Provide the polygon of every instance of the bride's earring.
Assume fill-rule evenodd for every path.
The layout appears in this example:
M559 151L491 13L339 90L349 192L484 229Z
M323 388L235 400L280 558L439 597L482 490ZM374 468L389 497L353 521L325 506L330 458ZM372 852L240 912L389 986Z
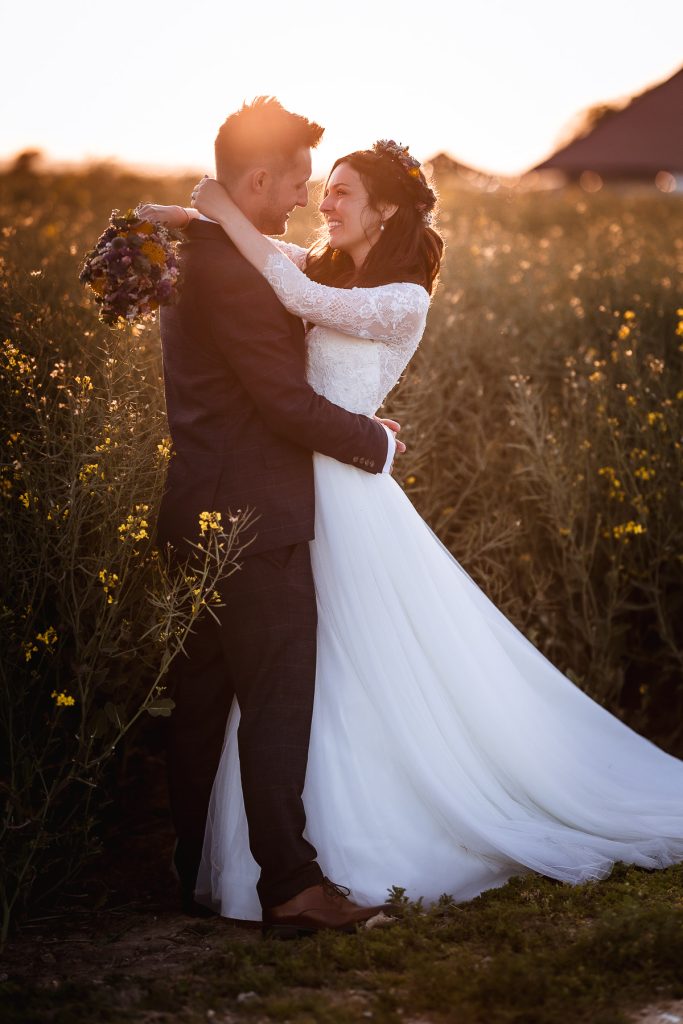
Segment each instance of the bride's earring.
M385 230L385 226L383 221L381 221L380 224L379 228L380 232L383 232Z

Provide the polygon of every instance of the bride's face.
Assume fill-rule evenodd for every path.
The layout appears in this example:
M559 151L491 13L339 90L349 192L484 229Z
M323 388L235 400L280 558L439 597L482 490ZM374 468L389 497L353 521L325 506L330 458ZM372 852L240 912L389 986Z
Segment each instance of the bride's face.
M326 220L331 245L346 252L353 260L356 266L361 266L370 249L380 237L381 214L371 207L368 193L358 172L348 164L341 164L334 169L328 180L323 201L319 208Z

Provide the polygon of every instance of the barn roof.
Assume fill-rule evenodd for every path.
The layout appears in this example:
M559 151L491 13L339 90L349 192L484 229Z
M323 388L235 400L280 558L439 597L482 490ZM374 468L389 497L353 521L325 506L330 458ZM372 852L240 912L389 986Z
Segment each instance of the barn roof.
M670 78L635 97L623 109L607 112L588 133L561 148L548 159L536 166L534 170L558 169L571 176L579 175L587 169L605 176L629 176L652 175L663 170L675 174L683 174L683 68Z

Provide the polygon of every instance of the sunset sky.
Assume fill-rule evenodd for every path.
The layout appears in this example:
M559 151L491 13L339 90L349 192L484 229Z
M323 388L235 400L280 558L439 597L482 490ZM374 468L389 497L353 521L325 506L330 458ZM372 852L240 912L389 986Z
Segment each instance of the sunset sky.
M0 18L3 40L3 87L0 102L0 159L27 147L38 147L55 159L109 158L137 164L213 170L212 146L217 127L229 112L257 94L276 94L286 106L324 124L328 130L316 158L315 171L320 174L340 153L370 145L378 137L396 137L422 159L444 149L474 167L505 173L523 172L551 152L570 119L589 104L623 98L671 75L683 62L683 4L678 0L579 0L562 5L544 0L482 0L441 2L350 0L302 5L273 0L241 1L239 5L213 0L119 0L115 5L69 0L52 3L27 0L4 5Z

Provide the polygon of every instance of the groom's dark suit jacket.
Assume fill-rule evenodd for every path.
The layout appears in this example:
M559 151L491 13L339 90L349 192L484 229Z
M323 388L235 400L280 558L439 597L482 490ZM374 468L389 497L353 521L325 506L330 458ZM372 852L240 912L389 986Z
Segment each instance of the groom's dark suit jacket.
M234 512L251 507L259 517L250 536L256 536L246 553L250 555L311 539L314 534L314 494L311 451L315 450L373 473L381 472L387 455L387 439L383 426L365 416L349 413L316 394L306 382L304 329L301 320L287 312L262 276L244 259L217 224L193 220L181 249L181 263L184 280L179 304L161 310L162 340L167 412L174 447L158 524L159 542L180 545L183 538L197 539L200 511Z

